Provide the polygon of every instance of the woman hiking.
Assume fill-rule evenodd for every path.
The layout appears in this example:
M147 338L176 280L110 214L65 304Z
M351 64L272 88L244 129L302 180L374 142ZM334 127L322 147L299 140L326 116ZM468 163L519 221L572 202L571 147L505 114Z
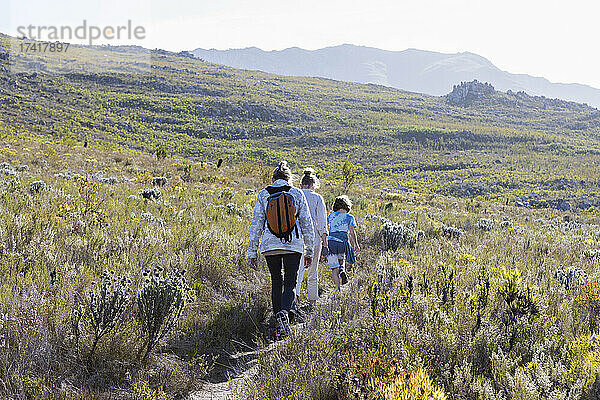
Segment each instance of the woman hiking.
M296 289L296 295L299 296L304 278L305 270L307 271L307 290L309 303L312 309L318 298L318 270L321 253L323 247L327 248L327 222L325 202L322 196L314 191L320 187L320 182L313 169L309 168L304 171L301 181L301 188L306 198L312 219L315 236L312 261L310 264L301 261L298 274ZM298 304L298 296L296 302Z
M260 243L260 252L265 258L271 275L272 285L272 301L273 311L277 324L276 337L280 338L290 334L289 313L294 303L296 282L300 261L303 254L306 265L312 264L314 233L313 224L306 199L302 191L291 185L292 174L286 162L281 162L274 170L272 176L272 185L262 190L258 194L250 229L250 236L248 252L248 259L250 267L256 270L258 266L257 257Z

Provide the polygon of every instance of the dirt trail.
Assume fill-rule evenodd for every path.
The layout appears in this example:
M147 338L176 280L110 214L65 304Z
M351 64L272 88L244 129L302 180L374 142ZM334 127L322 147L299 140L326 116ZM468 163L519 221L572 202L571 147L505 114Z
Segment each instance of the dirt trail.
M232 388L247 380L251 380L258 370L257 359L259 355L270 352L277 348L281 342L274 342L267 346L255 349L230 356L226 363L230 365L220 365L221 373L218 377L205 383L200 390L193 392L189 395L188 400L228 400L232 399ZM292 326L292 330L297 333L307 328L306 322L300 322ZM325 294L318 299L318 304L322 304L329 301L329 295ZM303 310L309 319L308 310Z
M257 370L257 357L261 354L272 351L278 343L276 341L269 346L246 352L241 352L237 354L230 356L227 362L230 365L219 365L221 372L218 376L211 381L204 383L200 390L190 394L188 400L220 400L231 399L232 392L232 388L246 380L252 379Z
M230 382L221 382L223 383L207 384L204 386L202 390L194 393L190 396L190 400L222 400L230 398L231 391L230 388Z

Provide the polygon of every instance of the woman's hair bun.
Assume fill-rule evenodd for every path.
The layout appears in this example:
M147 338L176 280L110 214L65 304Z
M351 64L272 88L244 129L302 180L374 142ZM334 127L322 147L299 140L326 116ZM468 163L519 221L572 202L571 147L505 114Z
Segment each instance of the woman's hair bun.
M272 177L273 180L283 179L287 181L288 181L292 178L292 174L290 170L286 161L283 161L278 164L278 166L274 169Z
M301 185L305 188L312 188L317 189L320 187L320 183L318 178L315 173L315 170L312 168L307 168L303 171L304 175L301 180Z

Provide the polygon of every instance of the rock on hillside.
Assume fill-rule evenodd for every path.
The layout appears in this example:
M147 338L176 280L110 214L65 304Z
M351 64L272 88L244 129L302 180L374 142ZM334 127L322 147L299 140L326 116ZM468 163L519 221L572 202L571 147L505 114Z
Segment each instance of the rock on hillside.
M446 97L447 102L454 105L464 106L468 106L476 104L481 104L490 101L495 93L494 87L488 83L482 83L477 80L470 82L462 82L458 85L454 85L453 90Z
M451 105L464 107L475 106L495 105L512 107L520 109L555 110L566 110L578 112L591 112L592 119L596 119L598 115L598 110L587 105L559 99L553 99L542 96L532 96L522 91L514 92L509 89L506 93L496 90L490 83L475 80L468 82L462 82L458 85L454 85L453 90L445 96L446 102ZM595 124L592 126L599 126Z

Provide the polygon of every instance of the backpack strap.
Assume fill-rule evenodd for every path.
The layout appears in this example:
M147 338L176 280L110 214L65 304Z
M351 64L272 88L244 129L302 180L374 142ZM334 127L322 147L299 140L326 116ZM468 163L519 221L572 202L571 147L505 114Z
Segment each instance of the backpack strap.
M288 192L291 188L291 186L287 185L283 185L285 186L274 187L276 186L270 186L266 187L266 189L270 196L271 195L281 192Z

